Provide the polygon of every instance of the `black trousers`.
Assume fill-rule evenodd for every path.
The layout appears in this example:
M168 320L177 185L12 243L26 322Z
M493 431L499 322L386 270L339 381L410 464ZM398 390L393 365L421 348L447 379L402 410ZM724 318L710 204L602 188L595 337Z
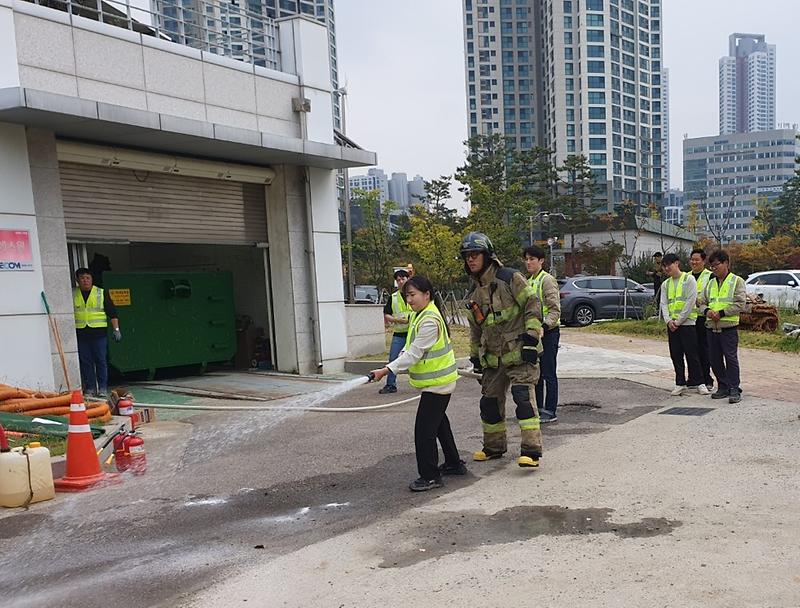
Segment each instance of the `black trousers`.
M708 331L709 355L712 369L716 377L719 390L724 392L740 388L740 371L738 357L738 331L736 327L723 329L719 332Z
M703 379L705 384L710 386L714 383L711 375L707 331L705 323L705 317L699 316L696 321L695 327L697 338L699 360Z
M704 383L698 355L697 335L694 327L682 325L674 332L667 329L670 356L672 360L676 379L676 386L687 386L686 371L687 365L689 370L688 386L697 386Z
M430 480L439 478L437 438L441 444L446 464L456 466L460 459L446 411L451 395L422 392L416 415L415 428L415 440L416 456L419 475L424 479Z

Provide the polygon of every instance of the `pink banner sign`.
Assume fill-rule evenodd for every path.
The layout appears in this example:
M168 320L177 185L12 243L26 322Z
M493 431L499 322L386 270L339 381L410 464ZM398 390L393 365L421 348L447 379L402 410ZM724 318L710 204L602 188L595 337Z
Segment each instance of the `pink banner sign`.
M29 271L33 270L33 255L31 249L29 231L25 230L0 229L0 271Z

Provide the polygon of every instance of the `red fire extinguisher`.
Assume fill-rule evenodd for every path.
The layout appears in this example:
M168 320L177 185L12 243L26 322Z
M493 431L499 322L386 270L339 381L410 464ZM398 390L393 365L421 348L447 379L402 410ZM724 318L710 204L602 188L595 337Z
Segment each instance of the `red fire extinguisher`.
M120 416L129 416L131 421L131 430L135 429L134 410L134 405L132 400L123 398L117 402L117 409Z
M123 432L119 432L113 439L113 444L116 469L120 472L124 472L130 467L129 458L125 452L125 442L127 438L127 433Z
M125 449L125 454L128 460L128 469L135 475L141 475L145 473L147 468L146 454L142 437L132 432L128 434L124 443Z

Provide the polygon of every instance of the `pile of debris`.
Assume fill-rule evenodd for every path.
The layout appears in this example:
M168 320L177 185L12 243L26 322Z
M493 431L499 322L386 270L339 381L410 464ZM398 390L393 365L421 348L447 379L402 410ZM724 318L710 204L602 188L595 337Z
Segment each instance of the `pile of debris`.
M755 295L747 294L747 300L748 308L746 312L740 314L740 328L764 332L774 332L777 330L779 321L778 310L775 306L769 305L763 300L760 295Z

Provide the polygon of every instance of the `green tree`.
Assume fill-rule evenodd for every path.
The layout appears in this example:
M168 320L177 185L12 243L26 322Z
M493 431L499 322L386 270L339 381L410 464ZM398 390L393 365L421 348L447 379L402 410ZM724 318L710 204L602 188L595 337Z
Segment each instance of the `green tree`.
M782 193L772 205L765 203L759 206L755 222L757 227L761 230L761 239L766 241L776 236L788 236L794 245L800 245L800 170L797 170L793 178L784 184Z
M432 213L424 209L416 212L410 219L411 228L405 244L414 261L414 265L418 272L427 276L439 290L455 283L463 277L463 264L458 255L458 250L461 238L459 234Z
M387 201L381 205L379 198L379 191L367 191L355 189L353 193L355 202L361 209L363 217L363 226L355 232L353 240L353 254L356 277L365 284L373 284L381 288L391 289L393 282L393 265L399 252L397 237L390 231L390 216L396 205L393 201Z
M602 204L594 199L596 191L595 177L586 157L582 155L569 155L561 166L556 169L559 175L559 194L556 200L557 209L567 217L561 224L570 234L569 246L571 263L571 274L575 273L576 234L589 227L597 218L597 214Z
M446 203L451 200L451 182L452 176L446 176L444 175L430 181L424 181L425 196L419 201L425 204L429 213L440 222L457 231L461 230L463 222L455 209L448 207ZM412 213L416 213L418 209L412 209Z

